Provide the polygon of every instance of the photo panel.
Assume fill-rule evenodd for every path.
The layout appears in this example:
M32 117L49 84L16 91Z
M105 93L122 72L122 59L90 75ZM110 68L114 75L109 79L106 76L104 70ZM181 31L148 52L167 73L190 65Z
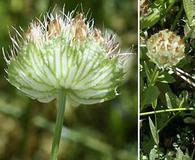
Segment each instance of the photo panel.
M178 1L172 0L140 0L140 7L139 5L140 15L139 19L140 27L140 36L139 40L140 60L139 68L140 72L140 115L139 142L140 147L139 152L141 160L152 160L156 159L171 160L178 160L180 159L191 160L195 159L195 142L194 144L195 130L194 126L195 114L194 110L195 104L195 50L195 19L194 15L195 9L195 0L189 0Z

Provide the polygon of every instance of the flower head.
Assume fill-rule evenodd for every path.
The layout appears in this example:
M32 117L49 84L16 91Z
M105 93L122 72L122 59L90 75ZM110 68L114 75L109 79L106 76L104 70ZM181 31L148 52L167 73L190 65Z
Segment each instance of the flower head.
M184 58L185 54L184 53L185 49L185 45L183 39L172 32L166 29L167 30L163 30L153 35L148 39L147 44L147 50L148 48L147 56L160 68L165 68L175 66L180 60Z
M124 77L125 73L125 64L128 58L127 58L126 54L119 53L118 44L115 39L116 36L105 32L103 33L93 26L93 20L87 21L82 13L77 14L73 18L74 12L67 15L63 13L60 15L52 15L44 17L44 22L37 21L30 24L24 36L17 32L21 40L17 41L18 38L15 39L11 38L13 42L13 48L9 57L4 55L8 66L7 70L8 80L11 84L31 98L39 100L41 102L48 102L56 98L56 93L58 89L64 89L66 93L68 100L80 104L90 104L102 102L113 98L116 94L116 89Z

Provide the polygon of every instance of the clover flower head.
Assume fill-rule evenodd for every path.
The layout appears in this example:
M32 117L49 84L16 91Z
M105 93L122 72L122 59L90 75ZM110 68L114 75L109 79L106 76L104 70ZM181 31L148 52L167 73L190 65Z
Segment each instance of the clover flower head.
M95 28L93 20L89 20L81 13L77 13L73 12L66 14L62 12L61 14L49 14L44 17L44 21L37 20L31 23L25 33L23 32L24 36L16 30L17 35L15 38L11 38L13 45L10 55L3 53L8 66L6 70L8 81L18 89L33 99L36 99L41 102L49 102L56 98L56 93L58 89L64 89L68 100L76 104L90 104L99 103L111 99L117 94L116 89L124 78L125 72L125 67L129 57L126 54L120 53L118 41L116 43L116 35L111 34L106 31L102 33L99 29Z
M163 30L153 35L148 39L146 43L147 47L148 50L147 55L159 68L168 68L177 65L181 59L183 59L185 56L184 52L185 50L185 45L183 39L179 36L178 36L174 33L166 29L167 30Z

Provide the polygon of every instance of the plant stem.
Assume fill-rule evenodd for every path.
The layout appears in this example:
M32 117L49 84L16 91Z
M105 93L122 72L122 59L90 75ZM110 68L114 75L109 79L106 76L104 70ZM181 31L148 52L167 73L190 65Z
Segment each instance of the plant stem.
M155 114L169 112L183 111L195 110L193 109L195 108L175 108L173 109L167 109L154 111L148 112L140 113L140 116L145 116Z
M193 159L195 154L195 149L194 147L192 154L191 155L191 159Z
M183 11L183 6L182 4L177 15L173 23L173 25L172 25L170 30L174 31L178 22L181 18Z
M59 89L58 91L57 100L57 117L55 126L53 142L52 143L52 147L50 160L57 160L57 156L59 148L60 139L61 137L61 133L63 125L64 115L65 109L65 105L66 97L65 93L63 89Z
M195 80L191 75L178 68L175 68L174 70L175 74L191 85L195 88L195 83L192 81Z

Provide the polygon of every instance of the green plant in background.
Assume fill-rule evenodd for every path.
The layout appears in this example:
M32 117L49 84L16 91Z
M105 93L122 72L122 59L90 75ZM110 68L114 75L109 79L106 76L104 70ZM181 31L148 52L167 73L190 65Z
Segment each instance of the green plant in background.
M100 103L113 98L117 95L116 89L123 80L125 75L129 57L127 53L119 53L118 44L115 39L116 36L107 32L101 34L101 32L93 26L93 21L87 21L83 14L79 13L73 18L74 12L67 15L63 12L61 15L57 14L44 17L44 22L39 21L30 24L24 38L17 30L17 38L11 38L13 45L10 55L3 54L8 66L7 71L8 81L18 89L33 99L36 99L41 102L49 102L57 98L57 116L50 160L56 160L59 146L64 117L65 105L66 101L73 105L84 104L89 104Z
M186 1L179 1L171 0L167 1L161 0L146 1L146 0L141 3L141 48L140 50L141 64L140 68L141 72L141 77L140 81L141 85L141 115L142 122L141 135L141 159L147 159L151 160L158 159L169 160L184 159L186 160L194 158L194 147L192 144L194 134L192 126L187 128L187 132L192 132L193 137L188 134L182 134L183 132L182 127L185 127L189 125L194 116L194 109L195 105L194 100L195 97L194 92L195 85L194 72L194 53L193 42L194 38L191 31L186 31L186 25L191 26L192 31L194 19L192 9L192 4L194 5L195 1L190 1L190 4ZM176 139L177 135L181 135L182 139L188 139L188 141L182 141L182 144ZM185 120L191 119L189 123ZM183 20L185 17L185 25Z

